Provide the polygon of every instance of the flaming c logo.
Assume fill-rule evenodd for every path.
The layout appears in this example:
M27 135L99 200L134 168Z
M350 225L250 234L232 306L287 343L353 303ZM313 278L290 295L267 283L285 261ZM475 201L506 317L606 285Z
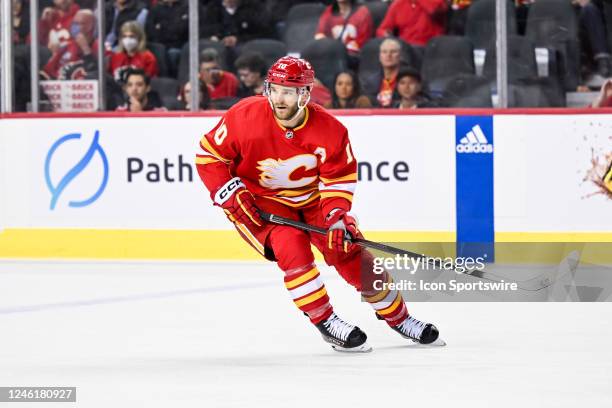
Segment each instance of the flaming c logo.
M306 171L316 168L317 164L317 160L316 156L309 154L301 154L285 160L280 159L276 160L271 158L259 161L257 169L260 170L259 184L264 187L273 189L282 188L294 189L306 186L316 181L317 176L307 177L303 177L299 179L293 179L292 174L302 167Z
M612 161L611 161L605 174L604 175L603 180L602 180L605 187L611 194L612 192Z

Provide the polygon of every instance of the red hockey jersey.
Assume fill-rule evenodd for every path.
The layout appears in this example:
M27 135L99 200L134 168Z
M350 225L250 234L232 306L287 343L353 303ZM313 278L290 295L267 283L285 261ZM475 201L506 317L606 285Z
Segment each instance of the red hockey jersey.
M306 107L306 116L303 124L293 129L286 129L277 121L266 98L261 96L254 96L243 100L228 110L217 125L200 140L200 151L196 156L196 166L199 174L212 195L221 186L235 176L240 177L248 189L255 197L265 197L296 208L314 204L318 199L324 216L334 208L350 209L357 178L357 164L352 152L346 128L320 106L312 103Z

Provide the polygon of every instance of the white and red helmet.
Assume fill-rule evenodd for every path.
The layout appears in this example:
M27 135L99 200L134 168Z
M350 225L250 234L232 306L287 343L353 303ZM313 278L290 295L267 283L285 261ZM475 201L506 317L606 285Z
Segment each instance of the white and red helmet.
M314 83L315 73L310 63L306 60L289 56L285 56L276 61L270 68L266 77L267 82L284 86L303 87L312 87Z
M310 100L310 92L314 85L315 74L311 64L307 60L289 56L279 58L268 71L264 87L264 92L267 97L271 107L274 109L270 94L270 84L274 84L287 87L293 87L297 88L298 101L297 102L298 110L293 117L296 117L303 110Z

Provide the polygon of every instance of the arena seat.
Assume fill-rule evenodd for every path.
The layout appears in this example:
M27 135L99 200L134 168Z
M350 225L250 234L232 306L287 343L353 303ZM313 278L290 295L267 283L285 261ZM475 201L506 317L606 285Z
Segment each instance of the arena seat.
M312 40L306 45L303 51L302 56L312 64L315 70L316 76L328 89L333 89L333 82L337 73L341 71L346 70L348 65L346 48L343 43L337 40L326 38L316 40Z
M426 46L423 61L422 70L423 82L432 94L440 94L452 78L458 75L471 75L475 74L473 55L473 48L471 42L467 38L460 36L439 36L431 39Z
M289 10L286 21L286 28L284 33L283 40L287 47L288 53L301 53L302 49L313 39L317 29L320 15L324 12L325 6L319 3L307 3L303 4L298 4L294 6Z
M247 53L256 52L262 55L266 63L267 67L269 67L277 60L281 57L287 55L287 49L286 44L278 40L270 39L255 39L245 43L240 50L240 55L243 55Z
M566 91L575 91L580 79L580 50L578 38L578 21L573 7L570 3L563 0L539 0L531 4L527 21L525 36L531 40L537 48L550 48L559 53L559 64Z

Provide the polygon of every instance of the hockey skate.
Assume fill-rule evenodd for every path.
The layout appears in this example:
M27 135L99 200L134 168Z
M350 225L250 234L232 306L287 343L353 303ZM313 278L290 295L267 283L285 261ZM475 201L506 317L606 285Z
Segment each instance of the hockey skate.
M445 346L446 344L439 336L439 331L433 324L421 322L409 315L403 322L396 326L392 327L393 330L397 332L403 337L411 340L420 345L433 347L440 346Z
M342 352L369 352L373 350L366 341L368 336L358 327L352 325L342 320L333 312L329 318L315 325L322 335L324 340L331 345L334 350Z

